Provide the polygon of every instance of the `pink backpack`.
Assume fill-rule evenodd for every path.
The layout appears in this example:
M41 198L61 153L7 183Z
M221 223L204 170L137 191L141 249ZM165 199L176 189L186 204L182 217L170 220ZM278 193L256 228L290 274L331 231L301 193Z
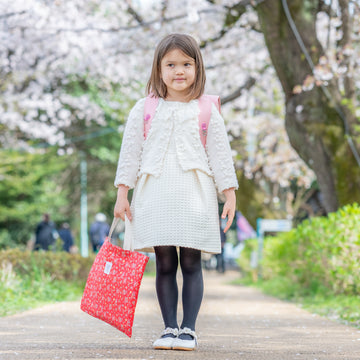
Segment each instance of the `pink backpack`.
M198 100L200 110L199 117L199 131L201 142L205 148L207 132L211 116L211 104L214 103L220 113L220 107L221 105L219 96L211 95L202 95ZM158 105L159 99L151 94L146 97L144 109L144 138L146 139L150 128L152 120L155 114L156 109Z

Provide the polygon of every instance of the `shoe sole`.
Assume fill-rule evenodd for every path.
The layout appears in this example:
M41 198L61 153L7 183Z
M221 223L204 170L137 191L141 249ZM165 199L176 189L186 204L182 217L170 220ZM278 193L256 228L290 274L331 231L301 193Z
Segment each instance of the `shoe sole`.
M155 350L172 350L172 347L161 346L157 346L152 348Z
M171 349L176 350L189 351L193 351L197 348L190 348L182 347L176 346L178 347L174 347Z

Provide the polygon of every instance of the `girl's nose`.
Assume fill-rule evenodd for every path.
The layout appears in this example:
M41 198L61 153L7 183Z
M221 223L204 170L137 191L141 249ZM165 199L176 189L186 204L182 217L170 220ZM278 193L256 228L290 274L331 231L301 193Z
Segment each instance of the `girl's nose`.
M176 70L176 74L183 74L184 73L184 69L181 67L177 67Z

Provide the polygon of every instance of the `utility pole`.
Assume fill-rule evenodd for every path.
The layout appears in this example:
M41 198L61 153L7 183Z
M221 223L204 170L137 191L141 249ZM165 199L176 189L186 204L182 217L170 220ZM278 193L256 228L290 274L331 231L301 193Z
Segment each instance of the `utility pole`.
M86 156L84 152L80 152L80 174L81 196L81 200L80 205L81 209L81 228L80 232L81 244L81 255L84 257L88 257L89 253L88 230L88 222L87 199L87 165Z

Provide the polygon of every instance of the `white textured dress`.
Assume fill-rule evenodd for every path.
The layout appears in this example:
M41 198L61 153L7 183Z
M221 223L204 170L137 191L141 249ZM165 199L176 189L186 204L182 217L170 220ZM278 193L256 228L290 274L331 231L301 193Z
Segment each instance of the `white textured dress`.
M132 221L126 221L125 240L132 243L132 249L140 251L153 251L153 246L176 246L193 248L210 253L220 253L221 249L218 207L216 186L220 192L225 189L238 186L232 160L230 148L223 120L214 105L208 130L206 151L201 143L199 134L198 117L199 111L197 99L187 103L160 100L146 140L144 141L143 121L144 111L144 99L140 99L131 111L125 129L115 182L115 186L124 184L134 189L131 205Z

